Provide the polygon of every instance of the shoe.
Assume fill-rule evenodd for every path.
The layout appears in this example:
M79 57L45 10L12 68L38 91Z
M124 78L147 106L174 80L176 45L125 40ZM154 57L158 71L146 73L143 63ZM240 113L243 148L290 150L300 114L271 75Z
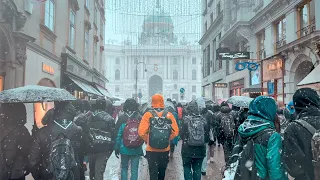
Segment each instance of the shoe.
M171 154L169 155L170 159L173 159L173 153L169 153Z
M212 157L209 159L210 163L214 163L214 158Z
M201 172L202 176L206 176L206 172Z

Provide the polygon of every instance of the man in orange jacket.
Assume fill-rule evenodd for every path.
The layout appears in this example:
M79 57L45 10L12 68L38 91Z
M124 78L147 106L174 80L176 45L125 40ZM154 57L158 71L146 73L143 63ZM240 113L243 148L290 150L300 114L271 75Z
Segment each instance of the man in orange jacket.
M179 133L179 129L176 121L173 115L169 112L167 113L166 118L166 119L170 120L171 128L171 132L170 136L168 140L168 147L162 149L158 149L150 146L149 138L150 124L150 119L154 117L154 115L149 111L144 114L140 123L139 129L138 132L140 136L147 144L146 150L147 152L146 156L148 161L149 168L150 180L164 180L165 176L165 172L169 161L170 141L176 137ZM159 94L155 94L152 98L152 107L154 110L158 117L162 117L165 108L164 104L164 100L163 96Z

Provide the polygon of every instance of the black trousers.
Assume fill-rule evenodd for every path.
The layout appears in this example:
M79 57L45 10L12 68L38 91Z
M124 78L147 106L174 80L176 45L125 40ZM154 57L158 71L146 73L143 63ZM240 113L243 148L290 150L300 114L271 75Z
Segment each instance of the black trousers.
M148 162L149 168L150 180L164 180L165 178L165 174L166 170L169 160L169 152L153 152L147 151L146 154Z

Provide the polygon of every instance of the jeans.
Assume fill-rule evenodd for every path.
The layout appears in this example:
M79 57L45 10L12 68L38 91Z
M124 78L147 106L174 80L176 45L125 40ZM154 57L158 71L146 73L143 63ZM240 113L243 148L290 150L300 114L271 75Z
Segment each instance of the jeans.
M230 154L231 155L233 147L233 138L227 138L223 143L224 154L225 158L225 163L227 163L229 159Z
M146 155L148 162L149 168L150 180L164 180L165 176L166 169L169 161L169 152L152 152L148 151L147 150Z
M182 157L183 162L184 174L184 179L187 180L201 180L201 170L202 162L204 161L203 158L196 158L186 157Z
M92 180L103 180L104 178L104 174L106 167L107 162L111 154L111 152L107 152L103 153L93 154L89 155L89 160L90 178Z
M201 168L201 172L206 172L207 170L207 165L208 155L208 151L209 147L207 143L205 146L206 146L206 155L203 159L202 165Z
M128 180L128 174L129 162L131 159L131 180L138 180L139 162L140 156L132 156L121 154L121 180Z

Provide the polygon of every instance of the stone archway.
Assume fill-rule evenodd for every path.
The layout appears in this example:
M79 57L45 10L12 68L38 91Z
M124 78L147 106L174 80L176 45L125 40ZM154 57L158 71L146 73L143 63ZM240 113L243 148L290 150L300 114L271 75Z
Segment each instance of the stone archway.
M158 75L154 75L149 78L149 97L152 97L153 95L159 93L157 94L162 94L163 92L163 79Z

